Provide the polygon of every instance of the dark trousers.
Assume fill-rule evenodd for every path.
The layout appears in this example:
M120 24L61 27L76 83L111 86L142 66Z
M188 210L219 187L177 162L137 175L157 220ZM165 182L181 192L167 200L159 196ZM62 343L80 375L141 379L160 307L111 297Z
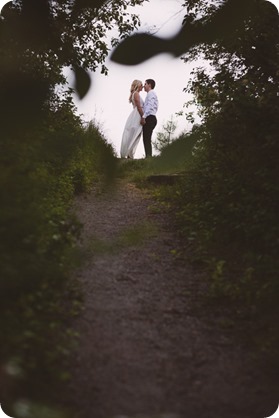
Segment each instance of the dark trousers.
M152 156L152 147L151 140L152 134L154 129L157 124L157 120L156 116L152 115L150 115L145 119L146 123L143 126L143 140L145 151L146 157L151 156Z

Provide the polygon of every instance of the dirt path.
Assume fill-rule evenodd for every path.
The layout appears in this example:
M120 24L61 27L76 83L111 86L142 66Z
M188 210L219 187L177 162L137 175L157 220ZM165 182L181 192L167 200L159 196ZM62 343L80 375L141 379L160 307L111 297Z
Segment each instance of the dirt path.
M201 273L194 271L192 265L174 255L180 241L173 230L170 214L160 213L153 206L151 198L131 184L121 181L116 192L97 195L93 192L79 201L77 209L80 219L85 224L84 245L93 247L92 253L80 274L85 293L85 310L75 325L81 336L80 349L73 361L73 380L69 389L69 403L79 411L77 418L129 418L133 417L154 418L263 418L275 412L277 388L271 385L262 362L253 358L254 353L237 339L233 328L221 326L227 321L225 314L203 303L204 281Z

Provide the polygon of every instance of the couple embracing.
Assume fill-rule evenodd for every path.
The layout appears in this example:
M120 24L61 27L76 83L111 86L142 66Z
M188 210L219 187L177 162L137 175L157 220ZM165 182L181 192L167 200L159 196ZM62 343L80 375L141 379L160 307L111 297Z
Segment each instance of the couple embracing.
M131 85L129 101L133 105L133 109L126 122L123 134L120 153L122 158L133 158L142 133L143 135L143 140L146 157L152 157L152 148L151 139L153 131L157 123L156 115L158 108L158 100L156 92L154 91L155 85L155 81L152 79L147 79L143 85L141 81L135 79ZM145 101L141 98L140 93L143 89L147 93Z

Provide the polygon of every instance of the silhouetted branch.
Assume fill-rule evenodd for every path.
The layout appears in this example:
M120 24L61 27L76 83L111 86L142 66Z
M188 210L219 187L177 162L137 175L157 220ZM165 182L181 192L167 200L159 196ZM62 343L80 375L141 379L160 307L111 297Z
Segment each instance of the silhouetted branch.
M184 24L178 34L171 38L165 39L147 34L136 34L126 39L116 47L111 57L112 61L122 64L129 65L136 65L160 53L169 53L176 57L180 56L184 53L188 52L191 48L202 43L212 44L214 42L228 38L239 26L243 25L246 19L258 13L258 6L262 6L263 1L272 13L278 13L276 7L270 2L263 0L226 0L223 5L216 12L211 15L194 22L186 19Z

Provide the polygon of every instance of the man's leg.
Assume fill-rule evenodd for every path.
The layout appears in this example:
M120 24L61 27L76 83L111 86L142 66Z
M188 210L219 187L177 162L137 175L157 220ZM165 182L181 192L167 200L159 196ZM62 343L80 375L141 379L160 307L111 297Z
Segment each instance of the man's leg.
M157 123L157 120L155 116L151 115L146 118L146 122L143 126L143 139L146 157L151 156L152 156L152 148L151 139L153 131Z

